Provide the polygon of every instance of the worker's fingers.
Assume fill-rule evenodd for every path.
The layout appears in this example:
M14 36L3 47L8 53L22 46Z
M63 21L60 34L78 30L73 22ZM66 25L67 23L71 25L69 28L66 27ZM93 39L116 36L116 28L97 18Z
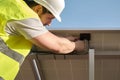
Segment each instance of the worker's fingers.
M70 36L65 37L71 41L77 41L79 38L78 37Z
M81 41L79 40L75 42L75 50L79 51L83 51L85 49L85 45L84 41Z
M82 41L79 40L75 42L75 49L77 52L77 54L84 54L88 53L88 42L89 41L85 40Z

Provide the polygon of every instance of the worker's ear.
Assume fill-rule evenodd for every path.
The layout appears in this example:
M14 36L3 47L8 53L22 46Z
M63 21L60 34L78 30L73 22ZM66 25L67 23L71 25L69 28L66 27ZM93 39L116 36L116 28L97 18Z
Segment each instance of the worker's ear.
M32 8L37 14L42 14L42 6L41 5L37 5Z

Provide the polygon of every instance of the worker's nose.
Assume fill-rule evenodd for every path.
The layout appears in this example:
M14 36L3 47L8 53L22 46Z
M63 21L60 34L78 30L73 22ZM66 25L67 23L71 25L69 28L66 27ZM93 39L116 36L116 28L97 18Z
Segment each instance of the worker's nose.
M51 21L50 20L47 24L47 26L50 26L51 25Z
M49 27L51 24L48 24Z

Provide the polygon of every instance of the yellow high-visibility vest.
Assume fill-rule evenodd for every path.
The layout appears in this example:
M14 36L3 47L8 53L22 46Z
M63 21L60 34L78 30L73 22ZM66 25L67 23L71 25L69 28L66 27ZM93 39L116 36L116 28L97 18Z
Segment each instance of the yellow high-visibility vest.
M8 21L16 20L20 20L30 18L35 18L39 19L38 15L31 9L28 7L26 3L22 0L0 0L0 37L10 49L10 50L14 51L19 55L24 56L21 58L25 58L28 54L32 46L32 43L27 40L22 36L8 35L5 31L5 26ZM16 76L19 70L20 64L19 60L15 60L15 59L9 56L9 53L11 56L12 52L7 52L7 54L3 53L5 52L0 51L0 78L3 78L5 80L14 80L14 79Z

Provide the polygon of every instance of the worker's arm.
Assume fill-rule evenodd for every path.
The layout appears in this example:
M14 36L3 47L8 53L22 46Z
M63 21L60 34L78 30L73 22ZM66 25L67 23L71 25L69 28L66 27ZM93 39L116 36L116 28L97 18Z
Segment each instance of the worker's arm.
M36 45L39 47L41 47L45 49L47 48L48 50L53 51L59 53L67 53L72 52L75 48L78 52L78 49L81 50L83 50L84 45L83 42L79 41L73 42L71 41L74 41L72 37L72 40L71 38L65 39L67 38L58 37L53 34L50 32L44 27L43 26L41 22L40 24L40 21L35 19L29 18L31 19L27 19L19 21L13 21L8 23L6 29L7 27L7 31L11 33L9 34L17 34L15 35L19 34L22 35L27 39L31 41ZM81 48L78 48L79 46Z
M51 51L53 51L59 53L67 53L72 52L75 48L75 42L73 42L65 38L59 37L55 35L48 31L48 32L45 33L39 36L32 38L31 41L36 45L40 47L46 48Z

